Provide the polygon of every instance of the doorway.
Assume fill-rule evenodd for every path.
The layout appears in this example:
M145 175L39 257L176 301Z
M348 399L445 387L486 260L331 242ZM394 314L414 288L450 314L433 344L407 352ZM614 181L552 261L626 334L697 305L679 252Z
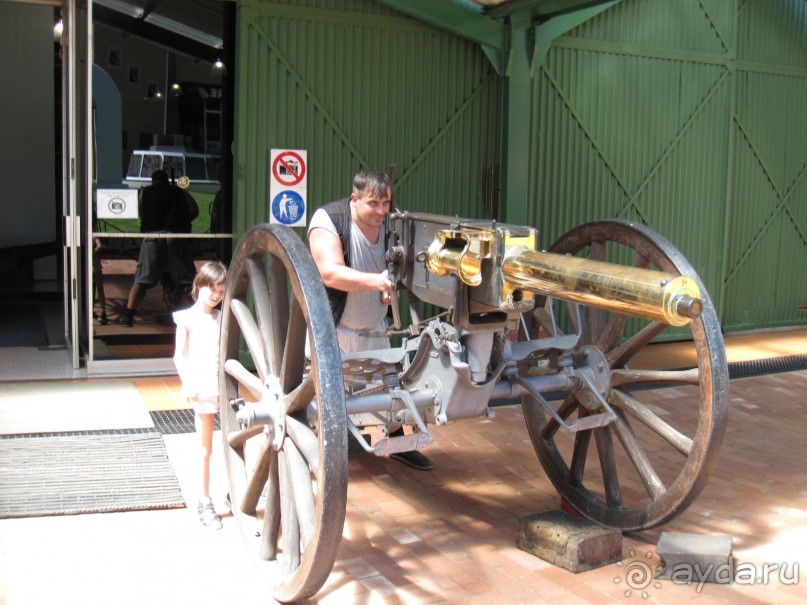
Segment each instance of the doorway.
M55 351L63 351L57 358L72 366L70 343L65 321L65 282L62 218L63 175L62 170L62 132L63 88L61 47L58 32L54 29L61 11L55 6L2 1L0 5L0 45L4 59L0 67L0 76L4 89L0 102L0 130L3 134L3 144L0 148L0 180L3 184L3 195L0 199L0 348L4 353L4 368L10 372L10 377L19 379L19 374L11 371L9 359L46 354L53 358Z
M231 250L229 176L231 172L229 122L225 118L229 77L220 59L230 60L219 42L188 43L188 29L159 14L164 2L149 3L151 14L120 22L120 14L137 14L122 2L89 2L77 10L75 0L0 1L0 47L5 51L0 73L7 87L1 97L0 125L5 143L0 151L0 181L5 185L0 205L0 319L0 349L5 375L0 380L31 379L37 376L20 375L7 360L63 352L67 378L84 374L172 373L173 328L169 308L183 302L163 288L155 288L144 301L133 330L116 322L134 276L142 236L137 219L104 218L98 215L99 191L120 190L135 194L142 183L129 178L135 150L179 151L181 155L164 158L175 180L184 183L198 205L200 215L190 232L181 236L196 263L210 257L228 261ZM201 0L199 8L211 27L233 31L234 7L216 0ZM212 202L221 189L221 222L211 225ZM63 17L67 22L61 35L54 27ZM137 174L151 176L141 161ZM42 367L55 365L50 356Z
M196 269L207 260L229 261L231 249L229 187L230 161L228 157L226 106L229 79L224 64L224 23L231 4L212 0L199 4L203 18L195 25L207 31L196 31L175 21L168 2L152 2L150 12L133 19L102 0L93 4L93 130L95 158L91 230L85 246L89 254L87 299L91 306L87 366L89 374L173 373L174 311L191 305L190 284ZM143 226L137 212L139 196L157 170L167 173L172 188L193 201L198 214L186 228L166 228L163 233L142 233ZM148 258L140 252L157 249L177 257L148 282L137 268Z

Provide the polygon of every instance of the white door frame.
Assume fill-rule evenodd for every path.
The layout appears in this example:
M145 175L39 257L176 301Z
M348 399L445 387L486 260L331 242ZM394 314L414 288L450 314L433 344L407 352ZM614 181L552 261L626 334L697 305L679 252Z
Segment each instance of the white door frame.
M75 119L85 111L81 101L81 75L78 68L81 63L79 39L82 26L76 0L65 0L63 6L63 101L62 105L63 189L64 251L63 259L65 280L64 295L65 336L74 369L79 369L81 349L80 340L80 308L81 218L79 192L79 183L84 177L82 169L87 164L79 156L85 148L80 142L82 136L81 129L82 120ZM87 44L87 52L91 54L91 45Z

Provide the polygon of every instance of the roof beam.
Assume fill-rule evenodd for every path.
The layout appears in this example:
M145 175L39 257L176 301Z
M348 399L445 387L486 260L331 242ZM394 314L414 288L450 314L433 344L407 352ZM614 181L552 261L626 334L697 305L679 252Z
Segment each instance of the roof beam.
M621 0L604 0L573 12L561 14L551 18L535 26L535 33L533 37L535 45L535 60L534 71L543 64L547 57L553 41L563 35L602 12L617 4Z
M496 71L501 75L506 72L511 61L508 43L508 28L499 22L466 5L458 4L459 0L375 0L375 1L440 29L448 31L479 44Z
M504 25L479 12L453 2L444 0L375 0L375 1L419 20L489 47L498 51L504 51L506 43Z
M609 0L511 0L485 10L485 14L494 18L505 17L515 13L528 12L532 18L539 18L543 19L553 17L562 14L595 6Z
M93 7L93 17L101 23L125 31L130 34L156 43L183 54L213 63L221 57L222 51L216 48L181 35L175 34L167 30L140 19L133 18L96 3Z

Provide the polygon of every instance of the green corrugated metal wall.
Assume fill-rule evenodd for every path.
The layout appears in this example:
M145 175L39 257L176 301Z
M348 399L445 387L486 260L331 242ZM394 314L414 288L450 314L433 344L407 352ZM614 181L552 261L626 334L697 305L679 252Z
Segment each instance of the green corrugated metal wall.
M598 218L621 217L649 224L677 245L697 269L718 308L725 331L807 323L807 316L796 307L807 302L807 179L807 5L803 0L625 0L556 40L534 82L533 148L530 221L541 229L546 246L573 226Z
M488 216L495 212L497 200L486 185L496 170L499 152L499 80L478 45L406 17L369 0L238 2L238 25L235 166L236 179L234 223L237 237L248 227L267 220L268 154L271 148L308 149L308 216L318 206L349 194L353 174L361 167L387 169L390 164L397 164L396 205L412 211L435 211L439 206L464 216Z
M739 2L735 96L736 100L732 126L733 176L727 227L723 319L728 328L754 328L758 326L792 325L797 320L805 324L807 314L796 310L797 305L807 304L807 153L807 2L790 0L746 1Z
M529 222L540 229L545 246L579 223L605 217L621 217L646 222L675 243L695 266L713 298L726 331L807 323L807 315L796 308L807 300L807 142L807 2L800 0L624 0L554 41L547 59L534 76L530 159ZM352 174L360 167L398 165L397 203L405 208L471 217L498 216L497 195L502 83L475 44L403 16L371 0L239 1L237 54L235 228L237 236L249 226L266 220L268 150L273 147L309 150L309 210L347 193Z

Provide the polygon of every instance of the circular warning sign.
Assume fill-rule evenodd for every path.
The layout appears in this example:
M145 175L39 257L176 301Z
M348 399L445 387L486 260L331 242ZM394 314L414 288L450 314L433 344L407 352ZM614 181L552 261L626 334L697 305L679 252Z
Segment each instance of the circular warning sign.
M272 174L274 179L283 186L292 187L301 183L305 175L306 169L305 162L299 154L293 151L283 151L277 155L272 164Z
M280 193L272 200L271 208L272 216L277 222L287 225L293 225L301 221L305 215L305 201L298 193L292 190L288 190Z

